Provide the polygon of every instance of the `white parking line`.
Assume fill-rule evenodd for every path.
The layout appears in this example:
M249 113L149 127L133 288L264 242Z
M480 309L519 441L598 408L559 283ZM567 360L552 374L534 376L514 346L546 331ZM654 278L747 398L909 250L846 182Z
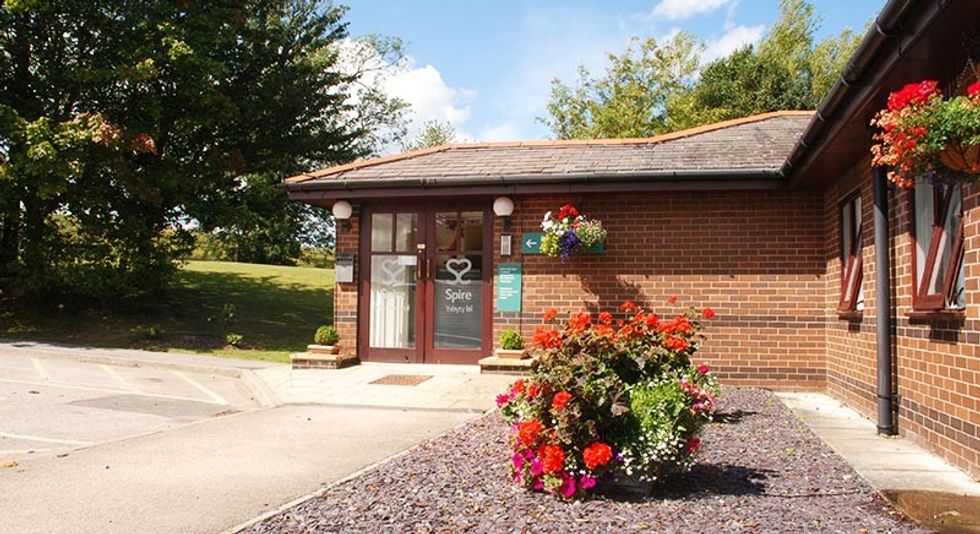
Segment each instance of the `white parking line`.
M131 391L114 389L83 386L56 383L52 382L40 382L0 378L0 383L9 383L26 385L43 386L106 393L112 393L116 394L125 393L132 393ZM197 398L171 395L147 393L136 393L140 396L198 402L220 405L227 405L227 402L218 402Z
M31 358L34 367L41 380L47 381L51 380L44 366L41 361L37 358Z
M126 389L134 393L142 393L139 389L134 386L127 381L114 369L108 366L103 364L99 364L99 367L105 372L112 378Z
M92 442L51 438L29 435L0 432L0 437L24 440L58 444L63 444L85 446L91 445Z
M227 405L229 402L225 398L179 371L170 371L176 376L182 379L209 397L214 402Z

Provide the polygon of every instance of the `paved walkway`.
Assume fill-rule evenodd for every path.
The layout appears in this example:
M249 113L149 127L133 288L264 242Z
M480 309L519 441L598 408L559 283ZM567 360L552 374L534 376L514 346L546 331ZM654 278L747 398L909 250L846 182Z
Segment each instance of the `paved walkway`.
M935 455L904 438L879 436L876 432L876 425L853 410L827 395L816 393L777 393L778 397L789 407L821 438L875 488L918 523L945 532L980 532L980 483Z
M50 456L24 460L16 468L0 469L0 531L21 533L211 533L223 531L384 459L473 418L474 414L312 406L285 406L211 419L172 430L76 451L65 457Z
M478 366L456 365L363 363L359 365L338 370L293 370L288 367L276 367L259 370L255 372L272 389L276 397L283 403L306 403L353 406L394 407L418 409L482 412L495 407L495 397L510 385L517 377L504 375L480 374Z

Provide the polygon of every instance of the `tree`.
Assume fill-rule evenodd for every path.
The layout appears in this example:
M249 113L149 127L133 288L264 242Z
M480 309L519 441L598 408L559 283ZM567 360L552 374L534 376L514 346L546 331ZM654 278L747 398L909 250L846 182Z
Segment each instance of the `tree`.
M680 125L685 127L772 111L794 109L815 109L838 78L844 66L859 45L859 38L852 30L846 29L838 35L816 43L814 35L820 25L820 20L811 4L805 0L782 0L780 4L780 16L758 47L748 46L706 65L687 105L695 111ZM680 108L674 114L681 114Z
M779 18L758 46L747 46L702 66L697 59L704 46L688 35L680 34L665 46L658 46L651 40L645 41L638 52L631 47L622 55L610 55L610 66L603 77L594 78L584 69L580 69L578 84L571 87L558 80L553 81L548 118L541 121L559 138L643 137L764 112L791 109L815 109L832 86L859 43L858 35L848 29L833 37L817 43L814 36L821 22L808 0L781 0Z
M539 119L560 139L591 138L645 137L665 132L669 129L667 102L671 96L690 90L698 67L699 55L703 48L690 34L680 33L663 46L652 39L634 43L621 55L609 54L610 65L603 76L596 78L584 67L579 67L579 79L573 87L557 79L552 82L551 100L548 105L549 118Z
M425 121L422 131L415 138L408 142L403 144L403 150L408 151L417 150L441 145L450 144L456 141L457 135L455 128L449 122L441 122L437 120Z
M5 278L34 292L70 292L93 296L115 295L162 287L192 243L185 222L199 218L204 226L219 227L241 217L242 207L263 205L278 228L293 225L299 211L266 195L279 177L305 167L346 162L372 151L379 106L397 110L400 104L385 99L364 113L350 97L360 76L341 68L338 58L346 38L345 9L319 0L221 0L203 3L162 0L144 2L7 0L0 9L0 250Z

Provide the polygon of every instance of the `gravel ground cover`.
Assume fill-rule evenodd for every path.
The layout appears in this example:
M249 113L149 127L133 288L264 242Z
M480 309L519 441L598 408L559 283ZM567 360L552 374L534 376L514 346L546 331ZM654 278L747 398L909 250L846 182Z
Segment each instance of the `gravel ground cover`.
M586 532L658 531L663 532L926 532L900 516L838 456L831 451L769 391L750 388L725 388L716 422L710 425L703 436L705 445L698 464L691 472L660 481L651 497L639 499L599 496L577 503L565 503L549 495L528 493L509 483L507 431L498 414L488 415L423 445L355 479L329 489L325 494L289 509L248 529L253 533L312 532Z

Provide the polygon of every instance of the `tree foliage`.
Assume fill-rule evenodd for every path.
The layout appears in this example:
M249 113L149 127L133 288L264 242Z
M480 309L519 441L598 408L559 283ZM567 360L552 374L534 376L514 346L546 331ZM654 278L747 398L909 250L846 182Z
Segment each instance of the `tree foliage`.
M413 139L403 144L403 150L408 151L416 150L454 143L457 139L457 133L454 127L448 122L442 122L438 120L431 120L424 123L422 131Z
M405 105L373 95L352 99L362 75L344 68L339 57L347 37L343 8L318 0L221 0L205 3L162 0L148 2L7 0L0 9L0 235L1 275L32 291L104 296L160 287L192 244L186 223L197 218L205 228L261 229L242 244L293 239L297 221L308 215L271 189L281 176L312 165L342 163L371 152L381 118ZM266 252L266 257L287 255L280 251Z
M859 45L859 36L849 29L819 42L814 38L821 22L809 0L781 0L780 16L758 46L746 46L726 56L702 65L699 58L704 46L682 33L665 46L648 39L637 53L632 47L622 55L610 55L610 64L603 76L596 78L581 68L578 82L573 88L556 79L553 83L548 118L543 120L557 138L643 137L759 113L789 109L815 109L836 81L846 63Z

